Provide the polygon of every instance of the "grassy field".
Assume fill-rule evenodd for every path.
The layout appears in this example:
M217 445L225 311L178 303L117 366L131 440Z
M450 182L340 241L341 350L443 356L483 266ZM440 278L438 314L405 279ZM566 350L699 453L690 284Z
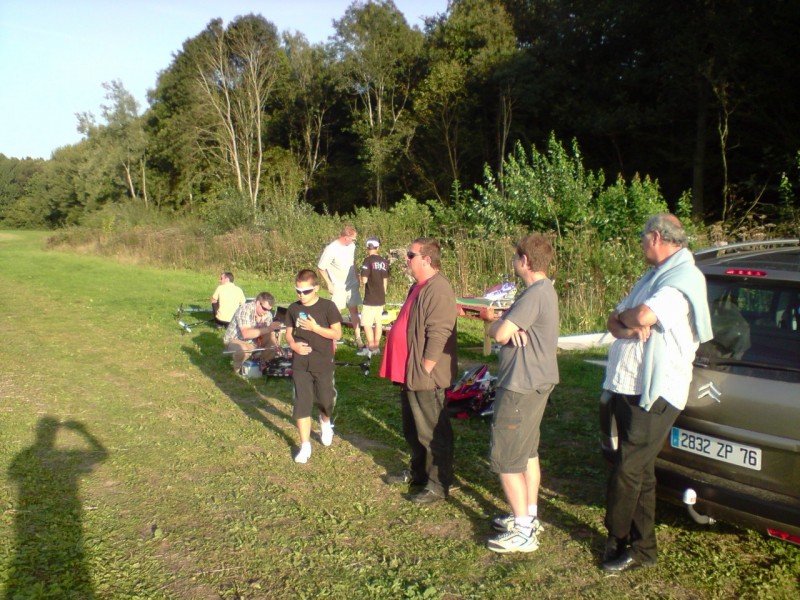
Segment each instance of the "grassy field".
M480 420L455 420L458 489L447 503L416 508L400 488L384 485L382 475L402 469L406 461L395 389L384 381L344 366L337 371L339 394L334 445L324 449L314 437L312 458L306 466L292 463L296 435L291 418L291 384L285 379L243 381L234 375L221 352L221 332L202 327L183 335L173 316L178 303L209 297L217 274L159 270L86 256L43 251L41 233L0 232L0 283L3 290L0 359L0 588L3 598L446 598L797 598L800 549L724 523L708 530L694 524L678 507L658 505L659 566L610 578L599 571L606 468L598 451L596 405L601 372L576 353L560 357L562 384L555 389L543 423L541 517L546 529L539 552L499 557L485 549L491 515L507 511L499 485L487 466L488 423ZM273 284L238 276L248 295L266 288L288 302L292 283ZM460 346L480 347L478 324L461 322ZM464 366L482 359L476 351L464 350ZM355 360L353 348L341 348L341 360Z

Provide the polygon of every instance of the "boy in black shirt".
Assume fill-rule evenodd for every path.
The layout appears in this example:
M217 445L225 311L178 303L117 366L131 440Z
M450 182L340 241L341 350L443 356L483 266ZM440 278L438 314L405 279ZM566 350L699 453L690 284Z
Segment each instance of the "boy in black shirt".
M335 344L342 336L341 315L333 302L318 296L318 281L316 273L308 268L299 272L296 278L297 302L291 304L287 310L286 339L293 353L294 408L293 413L299 435L300 449L294 460L298 463L306 463L311 455L310 433L311 429L311 416L313 405L317 405L320 421L320 441L325 446L330 446L333 439L333 425L331 418L336 399L336 391L334 385L334 356Z

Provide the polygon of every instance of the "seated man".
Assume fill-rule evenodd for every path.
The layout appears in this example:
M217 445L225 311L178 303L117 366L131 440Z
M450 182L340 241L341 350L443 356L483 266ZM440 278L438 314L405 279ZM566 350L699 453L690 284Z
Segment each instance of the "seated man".
M219 284L212 295L211 300L212 311L214 315L214 320L218 325L227 327L231 320L237 308L246 302L245 294L242 289L234 284L234 277L232 273L228 272L224 272L220 275Z
M269 349L265 353L274 355L278 350L278 343L276 331L280 330L282 323L278 321L273 321L271 310L274 302L273 296L267 292L261 292L253 301L243 304L237 308L226 330L224 337L225 350L233 354L233 365L235 372L240 373L243 364L248 355L258 348Z

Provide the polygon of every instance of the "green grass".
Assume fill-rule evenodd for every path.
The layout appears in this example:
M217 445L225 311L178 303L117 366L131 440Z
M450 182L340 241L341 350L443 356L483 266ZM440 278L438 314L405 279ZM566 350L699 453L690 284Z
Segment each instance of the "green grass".
M508 508L487 462L488 422L454 420L457 441L456 475L462 485L448 503L422 508L407 502L401 490L383 485L381 475L403 468L406 458L395 388L373 374L365 378L355 367L337 370L339 394L334 445L326 450L315 441L308 465L295 465L290 381L280 379L244 381L234 376L221 352L220 332L200 327L184 335L173 319L177 304L210 296L217 274L159 270L87 256L43 251L40 233L0 232L0 283L3 289L0 359L0 562L0 593L6 598L527 598L539 597L794 598L798 592L800 549L730 525L700 528L676 507L658 504L660 564L653 569L605 579L596 565L602 543L606 469L598 451L596 399L602 372L575 354L560 356L561 380L544 417L542 446L543 484L540 513L546 529L539 552L522 556L497 556L484 549L490 530L487 518ZM266 288L289 302L292 282L263 282L243 274L237 278L249 295ZM480 323L461 320L460 347L480 347ZM483 359L476 349L461 353L466 363ZM341 360L356 360L350 346L341 348Z

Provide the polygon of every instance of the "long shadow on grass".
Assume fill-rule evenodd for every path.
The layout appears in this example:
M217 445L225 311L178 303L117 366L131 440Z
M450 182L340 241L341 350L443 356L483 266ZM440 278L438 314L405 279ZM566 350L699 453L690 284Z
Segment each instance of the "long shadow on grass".
M9 477L18 485L18 497L15 514L15 551L10 565L6 591L6 600L35 597L63 597L67 593L89 600L95 596L90 572L85 560L82 523L82 508L79 492L80 477L89 472L108 457L107 451L82 423L71 421L62 422L51 416L44 416L37 422L35 443L15 456L8 469ZM64 434L79 438L80 448L58 446Z
M293 425L290 412L285 412L275 405L266 401L262 395L255 390L253 384L238 377L229 366L220 370L218 358L222 350L222 344L219 336L209 332L205 332L195 336L194 340L197 346L183 346L183 350L191 362L195 365L227 396L237 405L247 417L260 423L285 440L290 448L294 443L293 437L267 417L265 413L281 418ZM247 386L249 392L245 398L236 393L236 387Z

